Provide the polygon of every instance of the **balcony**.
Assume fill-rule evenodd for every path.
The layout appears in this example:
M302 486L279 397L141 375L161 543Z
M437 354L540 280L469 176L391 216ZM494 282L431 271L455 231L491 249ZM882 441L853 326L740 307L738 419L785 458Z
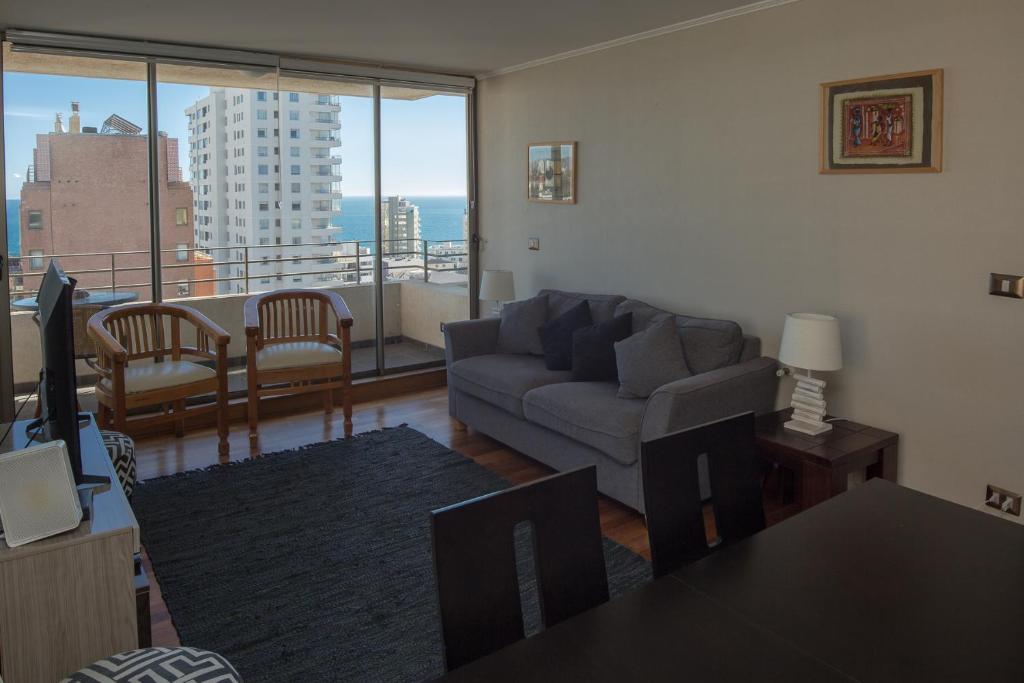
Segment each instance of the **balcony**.
M302 275L310 286L338 291L353 312L353 372L365 376L376 372L373 242L327 242L290 245L235 246L209 249L189 249L189 261L177 261L179 250L164 250L163 279L165 299L192 306L225 328L233 336L228 350L232 369L229 381L232 392L245 393L245 334L241 307L250 294L278 287L292 286L291 277ZM466 242L414 242L414 248L406 249L409 240L396 240L400 245L387 245L384 262L385 362L389 369L403 366L422 367L443 362L443 339L440 323L469 318ZM43 255L44 261L56 255L69 275L80 280L80 289L99 294L116 293L144 301L149 295L149 252L116 252L112 253ZM38 328L31 309L14 304L11 317L16 392L24 395L33 390L41 363ZM35 296L43 272L16 272L12 261L12 300ZM83 410L95 408L90 390L96 379L88 365L79 361L79 381Z

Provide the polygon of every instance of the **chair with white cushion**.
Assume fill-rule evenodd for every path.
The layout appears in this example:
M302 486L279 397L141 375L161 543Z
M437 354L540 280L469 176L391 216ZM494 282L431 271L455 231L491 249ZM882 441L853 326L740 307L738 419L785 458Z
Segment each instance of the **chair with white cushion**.
M260 398L264 396L322 392L324 409L328 415L333 411L335 390L341 390L345 436L352 434L350 329L353 323L351 313L341 296L330 290L286 289L255 295L246 301L244 312L247 338L248 416L251 447L258 443L258 408Z
M131 304L106 309L92 316L88 325L88 333L96 346L97 358L90 364L99 375L96 387L100 426L127 433L136 428L163 423L173 423L177 437L183 435L185 418L209 412L216 413L220 456L228 455L227 351L230 335L199 312L178 304ZM159 405L160 413L128 418L129 411ZM213 401L186 409L186 399L212 395ZM182 345L183 334L195 334L195 346Z

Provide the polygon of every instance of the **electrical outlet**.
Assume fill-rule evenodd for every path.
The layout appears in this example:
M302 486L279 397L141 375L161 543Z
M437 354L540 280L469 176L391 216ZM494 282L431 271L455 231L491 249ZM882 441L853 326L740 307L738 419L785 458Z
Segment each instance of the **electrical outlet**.
M528 240L528 250L540 251L540 243L539 238L535 237L529 237Z
M1021 512L1021 495L989 484L986 490L986 505L1016 516L1020 516Z
M1021 299L1024 298L1024 276L995 273L990 273L989 291L990 295Z

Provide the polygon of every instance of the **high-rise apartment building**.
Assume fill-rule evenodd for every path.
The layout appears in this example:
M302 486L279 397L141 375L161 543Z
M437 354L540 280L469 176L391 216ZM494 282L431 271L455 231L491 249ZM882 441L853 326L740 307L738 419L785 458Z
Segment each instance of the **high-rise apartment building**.
M21 231L20 288L28 292L37 288L50 256L59 255L63 267L77 279L79 290L106 291L133 291L144 299L149 298L150 230L148 175L148 142L138 126L112 132L105 122L103 129L81 125L77 102L73 103L67 132L58 113L52 133L37 134L30 167L20 193ZM177 140L160 133L158 146L160 162L159 193L162 261L164 265L164 299L198 294L189 287L194 274L193 237L191 214L193 201L191 188L182 179L177 157Z
M186 110L189 120L189 161L195 208L194 234L197 245L208 250L217 265L218 293L246 292L253 291L308 286L341 278L335 271L332 214L340 210L340 157L337 152L340 124L340 98L328 95L216 87Z
M420 221L419 207L408 201L404 196L390 196L381 202L381 223L384 254L400 254L405 253L418 254L422 248L421 242Z

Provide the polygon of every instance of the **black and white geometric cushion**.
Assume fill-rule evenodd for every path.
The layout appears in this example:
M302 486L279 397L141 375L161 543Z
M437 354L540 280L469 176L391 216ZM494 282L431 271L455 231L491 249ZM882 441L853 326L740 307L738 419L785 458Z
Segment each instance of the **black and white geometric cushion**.
M96 662L70 675L61 683L171 683L178 682L199 683L241 683L241 678L232 665L220 655L199 649L184 647L170 648L151 648L128 651Z
M126 497L131 498L136 482L136 462L134 452L134 443L130 436L114 431L100 430L102 439Z

